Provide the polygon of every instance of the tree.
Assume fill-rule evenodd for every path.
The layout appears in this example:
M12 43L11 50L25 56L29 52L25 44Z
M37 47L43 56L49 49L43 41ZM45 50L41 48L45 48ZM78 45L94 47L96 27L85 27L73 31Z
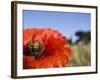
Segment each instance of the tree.
M86 43L90 41L91 39L91 32L89 31L85 32L83 31L79 31L75 33L75 34L78 38L75 43L84 42Z
M73 44L72 39L71 37L68 41L68 43L72 45Z

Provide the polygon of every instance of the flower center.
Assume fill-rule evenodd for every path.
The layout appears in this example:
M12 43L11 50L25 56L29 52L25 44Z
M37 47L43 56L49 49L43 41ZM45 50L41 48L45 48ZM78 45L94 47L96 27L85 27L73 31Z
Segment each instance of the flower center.
M35 59L39 59L41 54L44 50L44 45L40 43L37 41L29 41L27 45L30 53L28 54L35 56Z

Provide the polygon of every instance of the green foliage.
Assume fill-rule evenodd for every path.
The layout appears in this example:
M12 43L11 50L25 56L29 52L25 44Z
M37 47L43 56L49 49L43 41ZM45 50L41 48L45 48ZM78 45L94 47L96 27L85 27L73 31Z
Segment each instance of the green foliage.
M85 43L88 43L91 39L91 35L90 31L85 32L83 31L79 31L74 34L78 37L78 40L74 43L78 43L82 41Z
M73 44L72 39L69 39L68 42L71 46Z
M90 42L88 42L88 44L81 43L70 46L72 47L72 55L69 65L70 66L74 67L75 66L88 66L92 64L90 64L91 62L91 57L90 59L91 55L91 54L90 50L91 52L90 47Z
M70 61L71 62L67 65L65 66L72 66L70 67L81 66L90 66L91 64L91 49L90 51L91 47L90 49L91 45L91 32L89 31L86 32L82 31L78 31L74 34L79 38L74 42L72 42L72 38L71 37L68 41L71 46L72 50L72 55Z

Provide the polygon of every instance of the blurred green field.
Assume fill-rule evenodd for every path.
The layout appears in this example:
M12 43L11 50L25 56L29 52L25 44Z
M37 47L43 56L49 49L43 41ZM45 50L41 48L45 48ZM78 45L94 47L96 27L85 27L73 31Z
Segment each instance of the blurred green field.
M90 66L91 64L91 51L90 53L91 49L90 51L91 47L90 49L91 45L89 41L87 44L83 43L79 43L77 44L71 45L72 51L72 55L70 61L68 65L70 67L84 66Z

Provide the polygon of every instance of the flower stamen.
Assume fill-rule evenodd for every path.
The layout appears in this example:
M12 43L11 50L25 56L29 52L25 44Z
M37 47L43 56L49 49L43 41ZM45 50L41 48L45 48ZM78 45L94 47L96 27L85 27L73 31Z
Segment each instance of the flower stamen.
M27 45L30 53L28 54L35 56L36 59L39 59L40 58L40 54L44 51L44 46L40 43L37 41L29 41Z

